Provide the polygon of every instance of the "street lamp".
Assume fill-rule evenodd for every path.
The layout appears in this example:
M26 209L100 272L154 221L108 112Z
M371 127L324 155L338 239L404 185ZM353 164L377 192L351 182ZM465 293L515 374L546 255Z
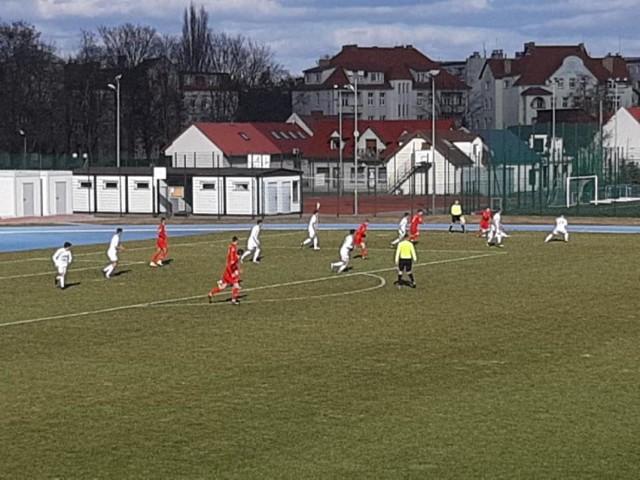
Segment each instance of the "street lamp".
M116 165L119 169L120 165L120 81L122 77L122 74L118 74L115 78L115 84L111 83L107 87L116 92Z
M27 145L27 136L25 130L21 129L19 131L20 136L23 138L23 165L25 169L26 167Z
M619 170L618 160L619 156L618 151L618 109L620 108L620 104L618 90L620 83L626 82L628 78L614 78L608 80L608 84L610 88L613 87L614 89L613 109L614 121L614 154L613 159L615 162L615 168Z
M339 142L338 146L339 150L339 164L338 187L338 195L342 195L343 187L342 181L343 177L343 136L342 109L342 90L337 84L332 87L337 90L338 94L338 105L339 127Z
M552 89L552 100L551 104L552 112L552 126L551 139L549 143L550 146L549 169L547 173L547 179L551 174L555 179L555 172L551 173L552 171L552 166L555 167L556 136L556 107L557 91L557 87L561 81L556 77L554 77L547 81L547 85L551 85Z
M93 183L90 176L90 162L88 153L82 153L81 156L83 159L83 163L82 168L86 168L87 172L87 190L88 194L87 213L91 213L91 195L93 187ZM72 159L77 159L80 155L75 151L72 155Z
M428 71L428 75L431 79L432 89L432 115L431 150L432 185L432 215L435 214L436 202L436 174L435 151L435 142L436 120L436 113L435 104L436 100L435 95L435 78L440 72L440 70L435 69Z
M121 153L120 142L120 81L122 77L122 73L115 76L115 84L109 83L108 87L116 92L116 164L118 171L118 195L119 213L122 214L122 204L121 181L120 171L121 161L120 157Z
M344 87L354 91L354 160L355 174L354 197L354 215L358 215L358 184L359 180L358 175L358 139L359 135L358 128L358 80L363 75L363 71L353 71L351 75L353 82Z

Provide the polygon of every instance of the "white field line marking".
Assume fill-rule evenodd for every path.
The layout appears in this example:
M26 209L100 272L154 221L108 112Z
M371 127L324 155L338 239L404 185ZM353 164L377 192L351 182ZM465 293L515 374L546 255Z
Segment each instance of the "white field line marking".
M273 298L269 299L242 301L242 304L264 303L283 302L290 301L307 300L324 298L350 295L379 289L386 285L386 281L384 278L377 275L366 273L356 273L352 275L366 276L378 279L380 281L377 285L360 289L343 292L297 297L292 297L277 299ZM156 305L149 305L149 307L173 307L204 306L209 307L213 306L226 305L227 301L218 301L211 304L207 302L195 303L188 303ZM251 291L256 289L247 289L240 291Z
M14 275L10 276L0 277L0 280L5 280L23 278L33 277L38 276L51 275L53 276L57 273L54 266L50 271L37 273ZM127 266L148 263L146 262L140 261L138 262L120 262L119 266L123 267ZM97 270L98 267L85 267L83 268L75 268L69 271L76 272L90 270ZM111 262L105 260L105 265Z
M176 247L181 247L206 244L220 244L229 243L230 239L223 240L215 240L175 244L171 243L169 245L169 249ZM39 261L51 261L51 257L38 257L34 258L30 258L10 260L0 261L0 264L5 264L26 262ZM74 258L79 257L97 255L106 255L106 250L95 252L90 252L74 254ZM155 242L153 246L137 247L127 248L124 250L128 252L133 251L145 250L154 251L155 249ZM275 233L267 236L269 237L284 236L300 233L298 232L286 232L284 233ZM246 238L239 237L239 241L246 241ZM147 239L147 241L155 241L155 239ZM136 241L146 241L144 240L133 240ZM90 245L82 245L86 247ZM11 252L3 252L7 254Z
M4 323L0 323L0 328L9 326L42 322L46 321L73 318L96 314L107 313L125 310L179 302L192 300L206 297L204 294L185 297L153 301L95 310L28 319ZM386 268L365 272L349 273L345 275L334 275L330 276L278 284L256 287L244 291L251 291L317 282L339 278L343 278L355 275L372 274L397 270L395 266L390 268ZM416 263L414 267L442 264L462 261L504 254L508 252L496 252L472 256L421 263Z

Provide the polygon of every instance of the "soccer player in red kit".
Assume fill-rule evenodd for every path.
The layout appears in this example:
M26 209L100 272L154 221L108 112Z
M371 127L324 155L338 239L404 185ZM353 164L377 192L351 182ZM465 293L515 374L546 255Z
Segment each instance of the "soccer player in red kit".
M368 253L364 239L365 239L367 230L369 224L369 220L367 219L359 226L354 235L354 248L360 248L361 258L364 259L368 259Z
M235 251L237 254L234 260L228 261L221 279L217 281L217 286L212 289L207 295L209 303L212 303L213 294L214 295L224 290L229 286L232 286L232 298L231 303L234 305L239 305L239 291L241 290L240 281L241 270L239 263L239 257L243 252L242 248Z
M239 261L240 257L238 253L238 237L234 236L228 248L227 260L227 264L229 264L235 261L235 262Z
M489 207L482 211L479 227L478 237L486 236L490 229L490 225L493 214Z
M421 208L411 217L410 224L410 231L409 240L413 242L417 240L420 234L419 229L419 225L424 223L423 218L424 212Z
M168 250L168 243L166 231L166 220L163 216L160 221L160 223L157 230L158 234L156 245L156 251L152 257L149 266L154 267L161 266L163 265L162 261L166 258Z

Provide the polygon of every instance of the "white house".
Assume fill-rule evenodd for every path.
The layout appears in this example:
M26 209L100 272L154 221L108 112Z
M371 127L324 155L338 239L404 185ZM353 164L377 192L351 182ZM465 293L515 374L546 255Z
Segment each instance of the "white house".
M72 192L72 172L68 171L13 170L0 171L0 192L2 192L2 201L0 201L0 218L11 217L25 217L69 214L73 213Z
M609 158L622 160L626 162L631 162L640 165L640 107L630 107L626 108L620 108L609 120L603 127L603 146L609 154Z

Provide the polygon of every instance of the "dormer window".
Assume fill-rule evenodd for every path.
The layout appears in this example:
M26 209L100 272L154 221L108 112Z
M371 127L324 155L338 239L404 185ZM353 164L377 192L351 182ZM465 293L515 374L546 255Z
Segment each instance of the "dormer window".
M239 133L239 134L245 141L249 141L250 139L250 138L246 133L242 132Z

